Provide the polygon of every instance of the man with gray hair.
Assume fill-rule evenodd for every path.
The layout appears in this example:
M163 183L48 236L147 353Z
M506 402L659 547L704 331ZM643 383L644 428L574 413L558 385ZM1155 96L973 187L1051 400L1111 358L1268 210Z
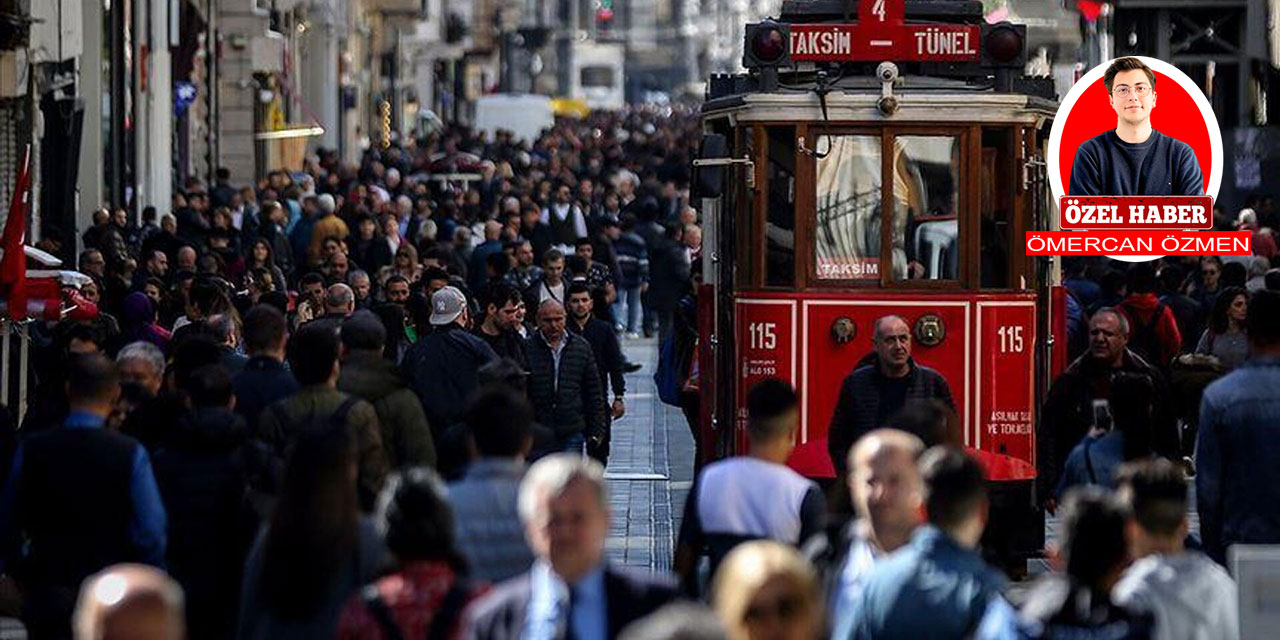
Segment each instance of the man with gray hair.
M676 597L676 586L664 577L634 573L608 563L603 554L609 527L609 498L602 465L576 454L554 454L537 461L526 474L519 488L518 511L536 560L529 571L496 586L489 594L470 608L464 624L464 638L494 640L522 638L541 640L572 637L578 640L600 640L617 637L628 624L655 611Z
M228 313L212 315L206 323L209 332L219 345L221 352L219 363L226 368L233 377L243 370L249 358L239 351L239 334L234 317Z
M537 422L556 431L556 450L582 453L586 444L598 445L603 442L607 428L605 399L597 365L590 345L584 338L567 331L565 307L555 299L546 299L537 308L537 331L526 340L526 361L529 371L529 399L534 408Z
M181 587L161 570L138 564L117 564L87 578L81 587L73 619L75 640L122 640L130 638L145 638L149 640L181 640L186 637L184 614L184 595Z
M354 296L354 307L356 310L367 309L371 309L373 301L372 292L372 283L369 274L363 270L358 269L350 272L346 282L352 289Z
M122 383L133 383L144 389L153 397L159 394L163 384L166 365L164 353L154 344L144 341L138 341L129 344L120 350L116 358L116 367L120 375Z
M1152 405L1149 410L1151 443L1177 442L1177 426L1167 385L1160 372L1129 349L1130 326L1124 314L1112 307L1104 307L1094 312L1089 321L1089 350L1073 362L1051 383L1041 415L1041 427L1037 430L1038 494L1048 499L1053 496L1068 455L1093 427L1109 429L1111 420L1111 387L1116 374L1125 373L1148 378L1154 391ZM1056 504L1052 500L1046 504L1052 510L1056 509Z
M863 358L845 379L840 389L838 402L830 423L828 439L829 454L837 474L842 476L847 472L846 463L849 449L859 438L873 429L883 426L910 401L939 399L954 411L955 405L947 380L936 370L916 363L911 357L912 333L907 321L899 315L887 315L875 320L872 338L873 353Z

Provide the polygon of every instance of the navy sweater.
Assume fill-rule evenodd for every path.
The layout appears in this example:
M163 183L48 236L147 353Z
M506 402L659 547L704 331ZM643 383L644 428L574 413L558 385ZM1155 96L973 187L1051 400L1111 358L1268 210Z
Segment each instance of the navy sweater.
M1189 145L1154 130L1146 141L1136 144L1126 143L1118 137L1113 129L1086 141L1078 148L1072 169L1068 194L1084 196L1107 195L1123 196L1136 195L1203 195L1203 176L1193 151Z

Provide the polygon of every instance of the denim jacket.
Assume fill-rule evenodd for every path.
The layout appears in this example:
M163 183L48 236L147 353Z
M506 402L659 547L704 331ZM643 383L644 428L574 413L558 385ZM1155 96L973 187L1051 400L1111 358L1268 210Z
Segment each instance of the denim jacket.
M910 544L882 561L868 578L855 614L853 639L894 638L911 638L915 640L966 637L974 632L992 598L1000 595L1006 584L1004 577L985 563L975 551L961 547L941 530L930 524L917 529Z
M1207 387L1202 398L1197 444L1197 467L1196 488L1201 534L1206 552L1220 563L1225 562L1226 548L1235 543L1280 543L1280 466L1274 463L1280 459L1280 358L1254 358Z

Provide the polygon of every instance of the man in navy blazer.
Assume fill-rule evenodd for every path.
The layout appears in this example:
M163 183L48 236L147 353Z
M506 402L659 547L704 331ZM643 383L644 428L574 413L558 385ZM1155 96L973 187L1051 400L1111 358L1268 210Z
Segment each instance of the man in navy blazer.
M604 545L609 527L608 493L601 464L577 454L556 454L543 458L529 468L519 490L518 510L536 559L528 572L499 584L466 612L464 637L473 640L603 640L617 636L628 624L651 613L678 596L675 582L669 577L643 575L610 565L604 558Z

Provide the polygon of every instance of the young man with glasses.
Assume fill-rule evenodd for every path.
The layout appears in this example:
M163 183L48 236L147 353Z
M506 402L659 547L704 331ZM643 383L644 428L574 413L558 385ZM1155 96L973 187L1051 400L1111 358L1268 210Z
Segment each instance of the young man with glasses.
M1155 73L1138 58L1126 57L1115 60L1105 73L1104 82L1109 95L1109 101L1117 116L1116 128L1085 141L1078 149L1073 163L1068 194L1075 196L1113 195L1118 196L1147 195L1203 195L1203 176L1192 147L1152 128L1150 117L1157 101Z

